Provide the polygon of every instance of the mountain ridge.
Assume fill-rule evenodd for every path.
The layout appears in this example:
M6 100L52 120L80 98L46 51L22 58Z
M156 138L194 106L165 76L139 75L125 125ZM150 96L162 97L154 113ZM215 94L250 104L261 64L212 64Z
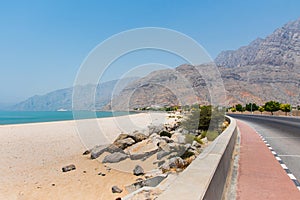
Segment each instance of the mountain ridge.
M216 57L215 62L221 75L226 91L226 104L230 105L253 102L260 104L270 100L277 100L283 103L300 104L300 18L296 20L289 22L277 29L271 34L264 38L258 38L246 45L235 50L223 51ZM208 73L207 66L203 65L195 66L184 64L172 69L155 71L142 78L128 81L127 84L118 84L123 86L112 95L113 86L117 83L103 87L104 94L101 100L99 94L96 95L96 106L93 106L93 102L85 102L83 97L80 101L85 109L103 109L124 110L152 106L166 106L182 104L192 104L197 102L203 104L209 104L211 99L208 87L210 84L206 77L213 77ZM55 110L62 109L72 109L70 96L72 91L68 89L57 90L56 96L47 95L31 97L27 100L16 105L14 108L18 110L28 110L32 109L36 110L47 109ZM199 70L203 72L200 75ZM223 93L216 88L218 92Z
M240 47L237 50L223 51L216 57L215 62L218 66L225 67L238 67L248 65L264 64L277 66L288 65L293 65L295 62L300 63L299 53L300 49L299 47L299 43L300 17L297 20L286 23L283 27L277 28L273 33L269 35L265 38L258 38L250 43L249 45Z
M68 110L72 110L72 102L73 86L68 88L60 89L52 91L44 95L35 95L21 102L7 108L4 110L21 111L47 111ZM96 88L95 102L87 102L83 99L79 100L81 104L81 110L101 110L103 106L105 106L110 100L112 95L118 94L126 84L138 78L137 77L127 78L122 80L123 86L117 83L121 80L114 80L101 83L96 86L92 85L78 86L83 93L83 98L85 93L91 91L91 88L97 87ZM118 86L118 88L115 87Z
M215 62L221 74L226 91L226 104L230 105L253 102L260 104L270 100L277 100L283 103L299 104L300 73L300 18L295 21L290 22L279 28L265 38L258 38L247 45L239 48L237 50L223 51L216 57ZM192 89L196 95L195 99L201 104L207 104L210 100L210 95L207 90L207 85L210 85L196 71L192 69L191 65L182 65L167 74L163 71L157 71L155 77L153 73L137 81L129 88L124 89L109 108L115 107L116 110L127 109L132 109L138 107L145 107L150 106L158 102L162 106L166 106L176 104L181 97L186 92L180 83L171 81L175 74L180 72L183 77L188 80L189 84L187 88ZM178 86L172 91L161 90L164 87L171 88L172 83ZM145 88L140 85L148 85L153 82L162 87L155 87L152 83L151 87ZM180 103L184 106L185 99ZM179 96L175 95L179 90ZM171 98L169 102L165 101L169 98Z

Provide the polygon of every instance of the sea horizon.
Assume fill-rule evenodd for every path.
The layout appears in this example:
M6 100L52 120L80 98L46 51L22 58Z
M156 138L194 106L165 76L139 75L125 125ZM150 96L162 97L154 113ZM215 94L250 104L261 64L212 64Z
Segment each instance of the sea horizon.
M76 119L91 119L96 117L97 118L103 118L119 116L127 115L136 113L137 112L119 111L114 112L108 111L0 111L0 125L26 124L30 123L49 122L64 121L68 121Z

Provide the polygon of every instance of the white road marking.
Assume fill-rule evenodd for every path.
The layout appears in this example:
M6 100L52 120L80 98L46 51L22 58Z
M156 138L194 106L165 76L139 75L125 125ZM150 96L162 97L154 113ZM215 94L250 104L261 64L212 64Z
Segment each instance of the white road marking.
M288 169L286 165L285 164L281 164L281 165L283 169Z
M274 154L278 154L274 151L272 151L271 150L272 154L276 155Z
M281 161L281 158L279 157L274 157L279 161Z
M296 180L297 180L293 174L286 174L291 178L289 179Z

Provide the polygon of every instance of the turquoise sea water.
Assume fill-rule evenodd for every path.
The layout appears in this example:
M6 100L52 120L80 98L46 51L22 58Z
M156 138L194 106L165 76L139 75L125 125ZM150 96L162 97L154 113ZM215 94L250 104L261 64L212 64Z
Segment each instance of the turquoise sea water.
M32 111L34 112L28 111L0 111L0 125L15 124L31 123L40 122L45 122L60 121L67 120L80 119L99 118L118 116L124 115L133 114L132 112L103 112L81 111L77 111L73 113L72 111L66 111L62 112L58 111Z

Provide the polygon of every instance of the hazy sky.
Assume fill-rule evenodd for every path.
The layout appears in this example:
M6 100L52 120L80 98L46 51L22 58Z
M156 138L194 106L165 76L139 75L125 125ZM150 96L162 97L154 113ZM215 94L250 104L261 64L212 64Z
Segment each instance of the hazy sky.
M53 0L33 1L11 1L0 1L0 4L0 93L0 104L18 102L36 94L41 95L56 89L72 86L78 70L81 64L90 51L98 44L114 34L130 29L144 27L162 27L176 30L190 36L203 46L213 58L222 50L235 49L250 42L258 37L264 37L271 33L277 28L292 20L299 18L300 0L225 0L196 0L192 1L160 0L148 0L90 1ZM115 79L114 73L110 73L105 79ZM179 65L181 61L174 59L171 65ZM117 75L124 72L116 70ZM125 66L125 71L131 67ZM129 64L124 61L123 65Z

